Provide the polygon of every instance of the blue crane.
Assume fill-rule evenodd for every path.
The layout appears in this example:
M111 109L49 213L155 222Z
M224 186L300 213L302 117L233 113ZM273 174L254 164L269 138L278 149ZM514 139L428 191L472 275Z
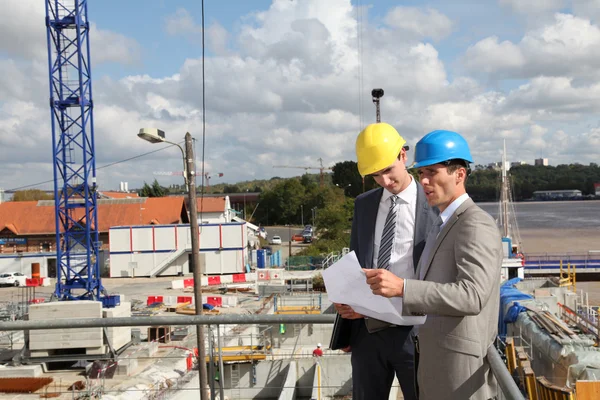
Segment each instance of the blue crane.
M101 282L98 258L100 247L97 217L96 174L94 141L92 85L89 38L90 25L87 10L87 0L46 0L46 17L51 115L55 208L55 220L57 251L57 280L54 296L61 300L71 300L86 299L101 300L100 296L104 291Z

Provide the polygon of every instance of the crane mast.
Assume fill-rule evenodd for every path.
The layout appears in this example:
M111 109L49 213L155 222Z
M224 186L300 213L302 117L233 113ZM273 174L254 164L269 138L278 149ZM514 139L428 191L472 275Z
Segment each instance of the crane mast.
M96 174L93 119L92 83L89 38L90 24L88 19L87 0L46 0L46 18L51 119L55 209L55 222L57 250L57 280L54 296L62 300L92 299L100 301L100 295L104 290L101 283L98 254L100 246L97 218Z

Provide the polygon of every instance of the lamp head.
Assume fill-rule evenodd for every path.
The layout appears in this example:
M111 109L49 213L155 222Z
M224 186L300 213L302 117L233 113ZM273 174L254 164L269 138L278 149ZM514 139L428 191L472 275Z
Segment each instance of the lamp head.
M154 128L141 128L138 134L138 137L151 143L159 143L165 141L165 132L161 130Z

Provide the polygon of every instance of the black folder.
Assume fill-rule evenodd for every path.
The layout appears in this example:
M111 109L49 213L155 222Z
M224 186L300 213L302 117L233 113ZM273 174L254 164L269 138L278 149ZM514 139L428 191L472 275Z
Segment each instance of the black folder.
M346 347L350 346L350 338L352 330L352 320L343 318L337 313L329 346L330 350L335 350L342 349Z

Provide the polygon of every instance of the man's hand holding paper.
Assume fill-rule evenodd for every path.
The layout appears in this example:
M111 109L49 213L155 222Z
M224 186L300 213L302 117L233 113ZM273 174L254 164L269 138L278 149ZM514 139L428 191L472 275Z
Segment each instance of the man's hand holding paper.
M367 277L360 265L354 252L351 252L330 267L323 271L323 276L329 299L335 303L348 305L357 313L391 323L402 325L416 325L425 323L425 317L402 316L402 299L398 297L387 298L373 293L372 289L367 282ZM392 281L388 279L386 285L390 286ZM389 294L388 290L383 291Z

